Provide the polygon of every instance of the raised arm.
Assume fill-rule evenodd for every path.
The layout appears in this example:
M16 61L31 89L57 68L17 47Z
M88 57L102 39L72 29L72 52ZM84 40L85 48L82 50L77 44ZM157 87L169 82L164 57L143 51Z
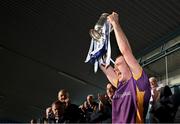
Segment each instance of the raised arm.
M138 79L142 72L142 68L141 67L135 58L133 54L129 43L127 38L124 33L119 23L119 18L117 13L113 12L112 14L108 16L108 21L112 24L114 31L116 39L119 49L123 56L131 71L133 75L136 79Z
M105 67L104 65L100 65L101 70L105 73L106 76L113 86L117 88L118 80L118 78L115 72L114 73L114 68L111 66Z

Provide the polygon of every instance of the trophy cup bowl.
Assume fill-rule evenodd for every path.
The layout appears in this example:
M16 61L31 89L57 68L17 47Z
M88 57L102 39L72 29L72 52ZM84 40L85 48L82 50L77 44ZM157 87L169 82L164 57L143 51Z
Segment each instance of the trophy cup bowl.
M100 40L102 36L102 28L104 24L107 20L107 16L109 16L109 14L107 13L102 13L98 21L94 27L94 29L90 29L89 33L91 37L92 38L96 40L96 41L100 41Z

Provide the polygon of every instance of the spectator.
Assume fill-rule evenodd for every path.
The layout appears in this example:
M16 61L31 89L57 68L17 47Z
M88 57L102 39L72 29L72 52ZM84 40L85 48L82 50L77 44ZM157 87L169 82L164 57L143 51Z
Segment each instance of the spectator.
M159 121L158 120L154 115L154 109L153 111L154 107L155 103L156 104L160 97L160 86L159 88L157 78L153 77L150 77L149 80L151 88L151 95L149 107L148 111L149 109L147 116L147 122L151 123L155 123Z
M46 110L46 118L54 118L54 113L53 115L52 107L48 107Z
M150 101L153 102L157 102L159 100L160 96L160 88L162 88L158 86L158 82L156 78L154 77L150 77L149 80L151 88L151 97Z
M115 92L116 88L110 83L108 83L106 87L106 92L110 101L111 102L113 98L113 96Z
M63 115L64 115L65 105L65 104L61 102L59 100L54 102L53 101L52 108L52 113L53 111L55 121L53 122L58 123L62 123L66 122L66 121Z
M95 103L94 96L92 95L88 95L87 98L87 106L88 104L87 108L88 106L88 111L91 112L97 111L96 110L98 106L98 103L96 101Z
M46 107L46 118L43 120L48 123L53 123L55 119L54 112L53 114L52 107L48 107L47 109Z
M71 104L71 103L68 91L64 89L63 89L59 91L58 96L59 101L63 102L65 104L65 108L64 117L66 121L66 122L71 123L75 123L79 122L81 117L80 116L80 110L77 105L73 104Z
M83 104L79 106L80 110L80 118L81 116L80 122L83 123L91 121L90 120L90 113L88 113L88 105L87 101L86 102L85 100Z
M116 88L110 83L108 83L106 87L106 94L100 95L99 93L98 95L99 103L98 110L91 115L91 122L100 123L112 123L112 98L114 94Z
M173 96L169 86L166 85L165 87L161 88L160 93L160 98L154 105L154 115L158 120L159 123L173 123L174 121L175 116L177 111L177 106L175 106L175 102L173 98L174 94Z

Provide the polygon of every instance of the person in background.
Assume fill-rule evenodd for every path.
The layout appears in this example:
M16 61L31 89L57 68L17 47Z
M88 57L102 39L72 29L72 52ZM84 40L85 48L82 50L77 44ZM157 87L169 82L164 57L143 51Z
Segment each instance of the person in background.
M149 80L151 88L151 98L150 99L148 112L147 117L147 122L152 123L158 122L158 119L154 116L153 112L154 114L154 106L158 101L160 97L160 88L162 88L158 86L158 81L156 77L150 77Z
M52 103L52 110L54 117L54 123L65 123L66 121L64 117L65 106L66 105L58 100Z
M90 113L88 111L88 104L86 100L83 102L84 103L79 106L80 110L80 116L81 114L80 118L81 116L80 123L84 123L89 122L90 118Z
M53 115L52 107L48 107L46 110L46 118L54 118L54 113Z
M47 109L46 107L46 116L44 121L48 122L46 123L50 123L54 122L55 117L52 110L52 107L48 107Z
M87 98L87 106L88 104L87 108L88 106L88 111L91 112L93 112L97 110L98 104L99 103L95 102L94 97L93 95L88 95Z
M173 123L175 118L176 113L178 109L178 107L176 103L176 99L178 99L174 97L176 97L174 93L173 95L172 92L169 86L167 84L166 86L161 88L160 91L160 96L159 100L155 103L154 104L153 109L153 113L154 117L156 117L158 123Z
M99 115L100 121L103 123L112 123L112 102L113 96L115 92L116 88L110 83L107 83L106 88L106 94L102 95L98 95L99 103L99 113L102 113L100 114Z
M109 82L106 86L106 92L108 97L110 101L111 104L113 97L113 96L115 92L116 88L110 83Z
M159 101L160 95L160 88L162 88L158 86L158 83L157 78L153 77L150 77L149 80L151 88L151 97L150 101L157 102L158 99Z
M64 119L65 117L66 122L71 123L75 123L79 122L81 117L80 116L80 110L78 106L74 104L72 104L69 96L69 92L67 90L63 89L59 91L58 94L58 100L63 103L65 104Z

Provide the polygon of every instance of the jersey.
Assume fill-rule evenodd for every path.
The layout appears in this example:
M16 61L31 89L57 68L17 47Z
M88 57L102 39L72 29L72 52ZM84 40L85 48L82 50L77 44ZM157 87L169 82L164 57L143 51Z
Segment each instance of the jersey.
M151 96L150 85L148 78L145 72L142 69L142 72L138 79L137 80L132 76L129 80L124 83L123 82L119 82L117 88L113 97L112 106L112 123L142 123L144 120L147 112L150 96Z

